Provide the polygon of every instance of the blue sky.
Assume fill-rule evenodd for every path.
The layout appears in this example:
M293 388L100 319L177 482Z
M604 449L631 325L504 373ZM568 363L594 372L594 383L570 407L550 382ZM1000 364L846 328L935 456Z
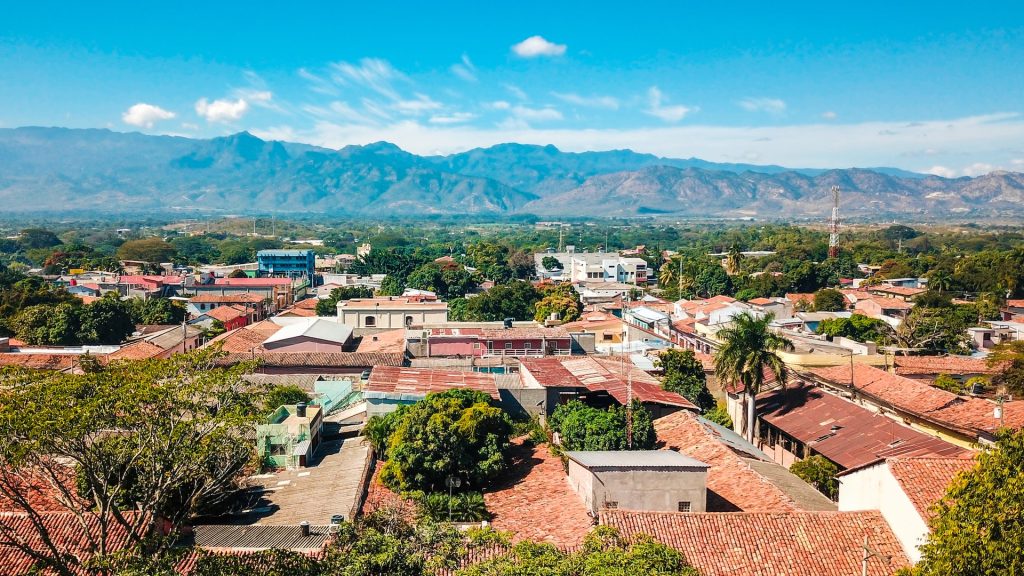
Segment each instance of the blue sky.
M813 167L893 166L948 175L973 175L996 169L1024 170L1024 8L1015 3L865 2L823 8L830 3L770 3L650 2L519 2L453 2L295 3L210 3L24 2L6 6L0 22L0 126L48 125L208 137L246 130L262 136L334 147L386 139L416 153L446 153L507 141L553 144L567 150L627 148L669 156Z

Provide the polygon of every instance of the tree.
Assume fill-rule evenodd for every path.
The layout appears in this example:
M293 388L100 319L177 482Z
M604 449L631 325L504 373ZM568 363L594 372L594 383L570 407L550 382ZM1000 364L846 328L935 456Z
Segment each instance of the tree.
M820 321L815 333L826 335L833 338L840 337L849 338L861 342L883 342L890 331L890 327L884 321L855 313L848 318L831 318Z
M588 406L577 399L557 407L549 420L549 426L560 435L562 446L568 450L640 450L653 449L657 439L650 414L641 404L635 402L632 411L632 439L627 438L627 411L625 407L617 406L601 409Z
M176 251L173 245L159 238L154 238L156 237L130 241L126 242L119 247L117 253L118 258L122 260L130 260L139 261L156 264L172 261L176 255Z
M937 375L933 383L934 386L941 389L958 394L961 393L965 384L948 374L943 373L938 375Z
M966 354L970 352L970 340L966 330L970 324L958 307L934 308L915 306L899 326L891 332L890 337L897 346L904 348L918 348L931 351ZM973 316L973 311L967 316Z
M561 262L553 256L543 256L541 263L544 268L549 271L559 271L563 269Z
M1004 388L1008 392L1017 396L1024 395L1024 339L1001 344L996 347L987 359L989 366L1002 368L992 379L993 384Z
M655 576L697 576L699 572L686 564L682 553L657 541L651 536L641 535L628 540L620 536L616 529L606 526L599 526L588 534L581 549L574 552L565 552L551 544L523 541L515 545L507 552L470 565L458 571L457 576L525 576L530 575L559 576L563 575L612 576L634 575Z
M518 320L526 320L534 317L536 303L541 299L541 294L533 285L528 282L518 280L495 286L483 293L467 299L465 307L466 319L472 321L498 321L507 318L512 318Z
M693 350L668 349L662 351L655 362L656 366L661 367L664 373L662 387L666 390L678 393L685 397L692 402L703 412L714 409L716 405L715 399L707 388L706 377L702 363L695 356Z
M512 273L512 277L516 279L530 279L536 275L536 271L535 262L533 256L530 252L523 250L515 250L510 255L508 259L507 264Z
M29 228L21 231L18 236L17 241L24 250L47 248L60 245L62 241L52 232L42 228Z
M395 410L382 415L374 415L367 420L363 433L370 442L374 449L379 460L387 460L387 452L391 438L404 418L405 412L409 409L409 405L402 405Z
M707 260L698 269L693 281L693 294L699 297L707 298L719 295L729 295L732 291L732 282L728 275L719 263L712 260Z
M236 269L228 274L227 278L246 278L247 276L246 272L240 269Z
M49 505L71 512L77 532L93 552L101 556L111 551L111 534L124 530L130 547L146 545L149 553L157 557L171 542L148 539L160 518L175 532L197 514L212 512L234 495L254 453L254 420L249 417L253 407L241 375L253 367L244 363L231 368L217 368L215 353L202 351L165 360L121 361L105 367L90 362L83 373L8 371L0 379L0 497L29 516L39 513L36 486L22 480L35 477L55 498ZM45 546L31 553L62 574L82 572L79 558ZM54 541L47 525L33 522L33 527L42 541ZM8 525L0 518L0 534L7 535Z
M119 344L135 331L135 327L130 306L123 302L112 292L82 308L79 318L80 325L76 340L84 344Z
M293 405L301 403L308 403L311 399L308 393L304 390L294 385L277 385L269 389L264 398L264 412L270 412L284 405Z
M790 467L790 472L805 481L830 499L835 500L838 494L838 481L836 477L839 472L838 467L831 461L820 455L813 455L793 463Z
M543 297L536 303L534 319L538 322L542 322L555 313L562 322L572 322L579 318L582 312L583 306L578 294L569 283L564 283L542 289Z
M382 296L400 296L404 291L406 287L403 278L393 274L390 274L384 278L378 291L378 294Z
M186 307L177 302L166 298L134 298L129 301L132 320L135 324L158 325L180 324L185 318L187 312Z
M29 344L36 345L49 345L68 346L77 344L81 326L81 304L75 303L62 303L55 306L43 304L27 307L11 320L10 325L17 337Z
M726 260L726 269L729 275L735 275L740 273L742 261L744 257L738 245L734 243L730 248Z
M928 539L921 549L922 557L912 572L921 576L982 576L1024 573L1024 531L1021 527L1021 510L1024 506L1024 492L1021 488L1024 477L1024 431L1003 431L998 434L995 447L984 450L976 458L976 464L953 479L943 499L933 506Z
M432 262L420 266L409 275L406 283L407 287L434 292L441 298L445 300L454 298L463 297L477 285L472 275L461 266L457 264L445 266Z
M824 312L834 312L846 310L846 302L842 293L834 289L823 289L818 291L814 295L814 307L815 311Z
M357 298L371 298L374 296L372 289L362 286L344 286L332 289L328 298L319 300L316 306L316 314L319 316L337 316L337 302Z
M483 393L466 390L452 390L430 395L407 410L390 438L387 451L388 459L381 472L381 481L393 489L402 491L419 490L430 492L444 490L446 480L451 477L463 479L461 491L478 490L497 478L508 468L507 453L510 446L511 423L504 412L490 404L490 397Z
M775 319L773 314L758 318L746 311L733 317L732 325L720 330L717 335L721 344L714 357L716 375L724 385L741 387L747 404L743 429L748 441L754 442L756 438L756 397L765 383L766 372L772 374L779 385L785 386L790 372L777 352L792 350L794 346L790 340L771 331L768 326Z

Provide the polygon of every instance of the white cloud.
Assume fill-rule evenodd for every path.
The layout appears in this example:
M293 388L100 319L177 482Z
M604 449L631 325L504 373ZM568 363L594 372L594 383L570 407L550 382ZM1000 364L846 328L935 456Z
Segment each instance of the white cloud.
M681 105L666 105L667 99L657 86L651 86L648 91L648 107L644 112L667 122L677 122L681 120L688 114L699 109L693 108Z
M320 76L313 73L304 68L297 69L297 75L308 82L310 90L316 93L331 96L336 96L340 93L336 86L332 84L329 80L325 79Z
M239 120L249 111L249 103L244 99L240 98L236 100L222 99L211 101L204 97L198 100L195 105L196 113L210 122L230 122Z
M526 121L552 121L564 119L562 113L558 110L552 107L534 108L518 105L511 108L512 115L521 120Z
M456 112L451 114L441 115L434 115L428 120L432 124L444 125L459 124L467 122L476 118L476 114L465 112Z
M176 117L175 113L164 109L158 106L145 103L137 103L128 108L122 115L122 121L127 124L139 127L148 128L152 128L155 123L162 120L168 120Z
M939 165L935 165L925 170L925 173L931 174L945 178L955 178L957 175L956 170L948 167Z
M442 109L442 104L421 93L416 93L414 99L400 100L394 103L393 108L400 113L408 115L418 115L425 112Z
M493 109L498 110L507 110L511 108L511 104L508 102L503 100L499 100L490 103L486 106Z
M368 88L392 100L397 101L401 99L398 92L393 86L394 81L408 81L407 77L391 65L388 61L377 58L362 58L357 65L346 62L339 62L331 64L332 72L331 76L334 81L340 84L354 83Z
M963 175L972 177L986 174L1000 168L989 163L977 162L965 167L962 171Z
M512 51L519 56L525 58L531 58L543 56L561 56L566 52L567 45L553 43L536 34L512 46Z
M604 109L615 110L619 108L619 101L615 98L611 96L591 95L593 96L584 96L574 93L564 93L552 92L553 96L565 102L579 106Z
M836 112L832 111L826 111L821 114L821 117L826 120L835 120L838 116Z
M738 105L745 110L755 112L766 112L772 114L782 114L786 109L786 104L783 100L775 98L746 98L739 101Z
M477 70L467 54L463 54L461 58L461 63L453 64L450 69L453 74L469 82L477 82L478 80L476 74Z
M526 92L517 86L512 84L503 84L504 88L515 97L520 100L530 100Z
M519 142L529 144L553 144L566 151L610 150L628 148L636 151L677 158L699 157L710 161L731 162L755 160L760 163L825 168L840 166L895 166L909 170L926 171L931 166L960 166L976 162L1000 166L1020 158L1020 142L1024 141L1024 119L1016 114L991 114L980 116L922 121L908 127L906 120L886 122L792 124L768 126L723 126L691 125L620 129L535 128L513 116L497 125L486 127L462 124L424 123L408 120L372 126L318 120L309 129L296 129L286 126L252 131L259 136L307 143L334 148L383 140L393 142L411 152L426 154L458 152L505 142ZM922 157L903 156L907 152L925 148L954 151L930 157L928 165L919 163ZM897 135L880 138L878 132L886 130L898 131Z

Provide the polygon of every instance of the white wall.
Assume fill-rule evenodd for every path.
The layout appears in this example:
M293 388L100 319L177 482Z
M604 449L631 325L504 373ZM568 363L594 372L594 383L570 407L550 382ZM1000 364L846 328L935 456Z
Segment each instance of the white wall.
M839 477L840 483L838 507L839 511L877 510L882 514L912 563L917 563L921 557L919 546L924 543L928 535L928 527L891 472L887 463L883 462Z

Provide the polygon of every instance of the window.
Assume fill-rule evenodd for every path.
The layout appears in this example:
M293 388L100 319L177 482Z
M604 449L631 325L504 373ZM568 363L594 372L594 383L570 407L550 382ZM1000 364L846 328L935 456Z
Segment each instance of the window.
M604 333L602 336L603 341L612 341L613 339L613 334L608 333Z
M507 349L512 349L512 342L505 342L504 344L504 348Z
M411 327L413 323L413 317L411 316L406 316L405 319L405 326L407 327Z
M691 502L687 501L678 501L678 512L691 512Z
M527 350L531 349L532 345L532 343L530 342L524 342L524 344L523 346L525 350Z
M473 343L473 349L476 350L480 349L480 345L481 346L479 342L475 342L477 343Z
M376 325L376 318L373 316L367 316L365 319L365 326L368 327L375 327Z
M608 501L605 506L606 508L611 509L617 509L618 507L618 502L616 501Z
M272 444L270 447L270 455L285 455L287 452L286 445L282 444Z

